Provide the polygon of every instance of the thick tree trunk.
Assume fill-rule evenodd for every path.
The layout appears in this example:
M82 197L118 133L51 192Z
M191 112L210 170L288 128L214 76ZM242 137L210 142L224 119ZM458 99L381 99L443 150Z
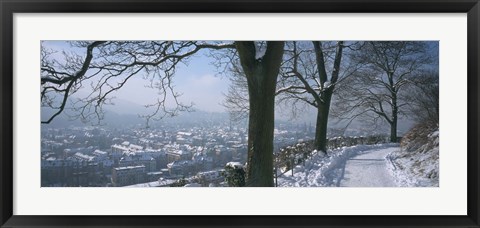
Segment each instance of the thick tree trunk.
M249 97L249 113L248 146L248 151L246 179L246 186L253 187L274 187L273 176L273 142L274 120L274 107L276 83L282 59L283 53L284 42L267 42L267 48L262 58L256 58L256 50L254 42L235 42L236 47L239 55L241 64L247 78Z
M318 151L322 151L326 152L327 150L327 137L328 119L330 107L331 95L332 94L327 91L326 90L324 98L324 102L320 103L319 104L317 108L316 133L315 131L315 149Z
M390 138L390 142L397 142L397 123L393 123L392 121L391 127Z
M249 116L248 153L247 186L273 186L273 141L274 119L274 91L262 88L266 86L261 86L260 91L250 91L250 111Z

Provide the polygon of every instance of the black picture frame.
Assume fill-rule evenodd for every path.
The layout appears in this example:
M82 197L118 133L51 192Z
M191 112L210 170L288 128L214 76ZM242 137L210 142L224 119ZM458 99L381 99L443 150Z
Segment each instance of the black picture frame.
M1 75L1 115L0 156L1 163L0 196L0 227L65 227L69 226L82 227L380 227L388 226L407 227L480 227L479 194L479 166L480 162L478 154L478 118L480 90L479 78L479 23L480 5L478 0L382 0L339 0L335 1L325 0L231 0L227 1L215 0L90 0L81 1L77 0L0 0L1 16L1 59L0 63ZM302 13L316 12L339 13L447 13L460 12L468 14L468 146L468 206L468 215L464 216L31 216L13 215L13 137L14 128L12 122L15 117L13 109L13 15L16 13L150 13L157 12L180 13L277 13L281 12Z

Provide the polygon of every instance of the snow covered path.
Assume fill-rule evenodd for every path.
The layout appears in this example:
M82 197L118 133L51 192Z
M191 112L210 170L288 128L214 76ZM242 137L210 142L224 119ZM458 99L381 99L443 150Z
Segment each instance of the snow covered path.
M395 187L396 185L393 177L387 169L387 161L385 157L392 152L398 150L397 146L388 148L368 150L347 160L346 162L339 180L336 186L343 187Z
M305 164L298 165L294 168L293 173L289 171L285 173L278 178L278 186L287 187L395 187L397 183L392 175L389 161L385 157L392 152L400 149L398 144L392 143L387 144L367 145L360 145L336 149L328 152L328 156L325 156L321 153L314 152L313 156L305 161Z

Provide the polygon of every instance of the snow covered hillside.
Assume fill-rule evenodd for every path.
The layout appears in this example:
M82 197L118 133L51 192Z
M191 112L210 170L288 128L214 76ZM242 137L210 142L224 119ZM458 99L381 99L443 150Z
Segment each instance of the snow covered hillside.
M401 144L402 149L392 153L387 157L391 162L389 167L394 175L398 185L408 187L434 187L439 186L439 135L438 126L434 123L425 123L415 127L403 137Z

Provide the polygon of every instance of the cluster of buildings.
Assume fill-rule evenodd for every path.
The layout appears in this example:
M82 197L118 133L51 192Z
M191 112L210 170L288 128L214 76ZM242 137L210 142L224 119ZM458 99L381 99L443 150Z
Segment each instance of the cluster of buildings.
M153 187L172 186L179 183L189 183L194 186L224 186L225 179L223 174L225 165L230 162L245 164L247 157L247 137L245 129L217 126L213 126L208 129L196 127L178 129L174 127L168 127L153 129L108 129L97 127L79 127L42 129L41 164L41 181L42 187L54 186L63 187L93 186L102 187L118 187L122 186L137 187ZM275 132L276 147L293 143L306 136L298 131L279 130Z

